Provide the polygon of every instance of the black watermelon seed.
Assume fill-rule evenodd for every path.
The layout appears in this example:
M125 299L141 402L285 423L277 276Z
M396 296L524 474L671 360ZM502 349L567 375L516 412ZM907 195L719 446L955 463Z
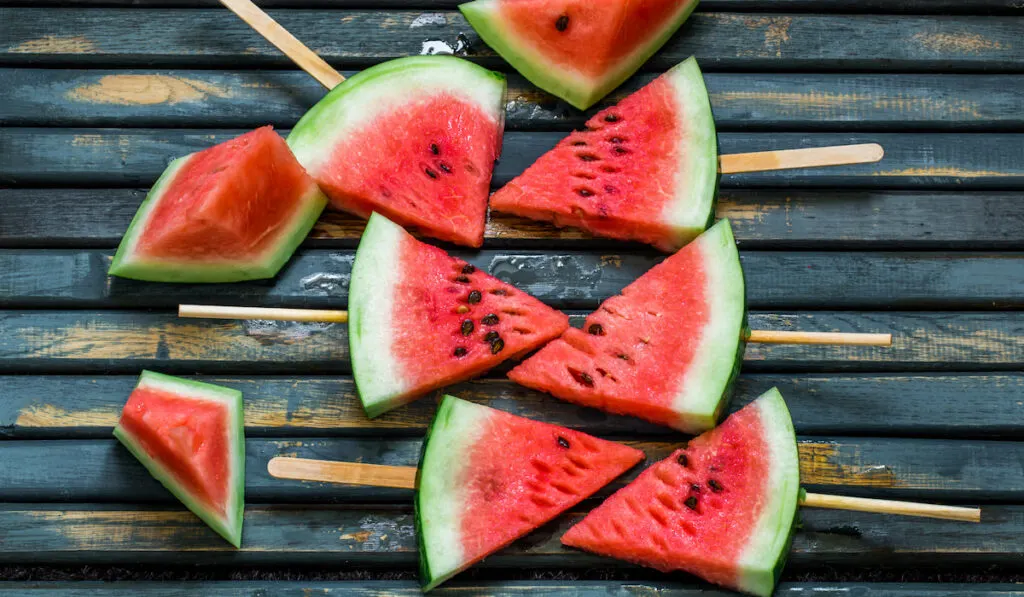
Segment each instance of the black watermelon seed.
M504 296L508 295L509 294L507 290L498 288L500 289L491 290L491 294L495 295Z
M623 138L615 136L617 137L612 137L609 139L610 143L615 144L619 144L623 142Z
M678 455L677 460L678 464L679 464L684 467L688 467L688 459L687 455L685 453Z
M439 155L440 151L439 147L436 143L431 143L430 146L430 151L435 155Z
M605 185L604 188L605 192L612 194L616 193L617 191L613 186L609 185Z
M629 153L629 150L625 148L620 146L616 146L614 149L614 152L621 155Z
M563 448L568 449L570 448L570 444L568 440L561 436L557 436L557 444Z
M481 323L489 326L496 325L499 321L498 315L491 313L486 315L481 319Z
M690 496L684 501L684 505L688 508L692 510L696 511L698 502L696 496Z
M619 118L614 114L609 114L604 117L605 122L615 122L619 120Z
M492 354L497 354L503 350L504 346L504 341L499 337L491 342L490 348Z
M601 336L606 335L601 324L596 323L592 324L588 327L588 333L592 335Z
M451 169L446 163L442 162L439 163L439 168L446 173L451 173Z
M486 333L484 337L484 341L489 343L494 341L499 338L499 333L493 330Z
M482 299L481 293L478 290L474 290L469 293L467 300L471 304L475 304L479 303Z
M577 382L585 386L590 387L594 387L594 380L588 373L584 372L578 372L574 370L570 369L571 374Z
M464 274L470 274L474 273L476 269L473 265L469 264L467 264L462 267L461 272Z
M585 154L578 154L577 157L584 162L588 162L597 161L598 157L596 155L584 153Z
M456 282L462 283L466 283L466 284L470 283L470 279L467 276L461 275L456 278Z
M555 22L555 27L559 32L563 32L567 29L569 22L569 17L566 15L561 15Z
M430 177L433 179L437 179L438 178L438 174L431 169L429 168L425 168L425 173Z
M576 141L571 144L573 146L585 146L588 144L584 141Z
M627 355L622 353L618 353L616 356L620 359L625 361L629 361L630 357Z
M462 357L466 355L468 351L465 347L459 347L455 348L453 353L455 357Z
M708 485L714 493L719 493L724 489L722 485L715 479L708 479Z
M588 197L593 195L595 194L591 191L587 189L577 189L577 191L576 191L580 196L584 197Z
M700 485L696 484L691 484L691 490L696 493L700 493L701 489Z
M475 327L473 321L469 319L464 319L461 324L460 330L463 336L469 336L473 331Z

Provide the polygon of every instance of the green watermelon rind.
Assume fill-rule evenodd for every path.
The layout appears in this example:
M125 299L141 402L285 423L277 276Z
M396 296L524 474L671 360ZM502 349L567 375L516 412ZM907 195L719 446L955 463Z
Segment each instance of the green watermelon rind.
M317 177L332 153L332 148L347 135L358 131L362 126L369 125L383 110L399 108L403 103L424 98L432 89L436 92L450 92L475 103L486 113L493 115L501 132L504 122L505 76L454 56L413 56L391 60L366 69L347 79L327 94L300 119L287 138L287 142L298 160L312 176Z
M417 474L414 508L420 558L420 571L423 591L431 590L472 564L464 560L458 539L460 501L458 490L464 462L462 457L474 443L483 427L483 422L490 414L490 409L446 394L442 399L422 445L420 462Z
M245 457L244 418L242 392L233 389L143 370L136 387L147 385L175 394L183 394L227 403L231 413L229 430L233 436L233 449L230 457L232 476L229 500L234 501L226 507L227 518L222 518L194 498L175 480L174 475L161 464L149 456L131 433L118 424L112 433L139 461L147 470L154 477L191 511L237 549L241 545L244 510Z
M166 259L144 258L135 254L136 243L148 224L150 216L179 171L197 154L193 153L172 161L149 192L133 218L121 242L108 271L110 275L131 279L154 282L193 283L210 283L233 282L274 277L289 259L311 230L327 204L327 198L317 186L313 185L300 200L301 208L293 215L288 232L279 235L278 241L266 248L259 259L240 261L199 262Z
M540 88L561 98L580 110L586 110L635 73L678 29L690 17L700 0L694 0L674 18L649 42L640 46L631 58L621 62L618 68L605 75L604 79L590 87L587 79L547 62L541 55L531 55L529 49L518 44L502 27L503 20L498 13L499 0L475 0L459 5L459 10L482 39L488 45L525 77Z

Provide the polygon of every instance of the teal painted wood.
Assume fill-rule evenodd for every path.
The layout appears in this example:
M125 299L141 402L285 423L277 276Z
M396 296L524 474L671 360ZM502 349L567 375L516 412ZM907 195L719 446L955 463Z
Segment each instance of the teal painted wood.
M1024 253L982 253L776 252L754 251L741 253L747 287L749 309L839 309L862 310L895 309L1004 309L1024 306ZM112 251L70 250L0 250L0 308L175 308L179 303L232 304L310 308L342 308L347 304L350 273L355 251L301 250L275 279L227 285L208 284L190 285L153 283L107 277ZM559 309L594 310L600 302L616 294L662 260L662 254L651 251L608 253L570 251L477 251L453 250L453 254Z
M805 435L858 436L926 436L949 439L1024 439L1024 373L995 374L771 374L741 373L730 406L734 411L773 386L783 393L798 433ZM248 438L317 437L421 437L432 418L438 392L372 420L366 418L359 404L351 377L317 377L291 375L276 377L201 377L203 381L237 388L245 394L246 434ZM136 375L31 376L0 376L0 437L15 439L107 439L137 379ZM631 417L616 416L566 403L498 377L452 385L443 391L529 418L540 419L606 437L664 436L667 430Z
M315 507L249 506L246 511L242 550L235 550L190 513L181 509L125 506L0 504L0 526L6 530L4 543L0 548L0 562L97 564L154 563L164 565L189 563L247 565L251 564L346 565L384 565L391 569L413 569L417 557L412 511L327 506ZM934 566L1017 564L1024 556L1019 538L1024 526L1024 506L985 506L981 524L803 508L789 559L790 570L817 565L868 566L919 566L923 557ZM558 539L581 514L568 514L476 565L478 569L636 567L563 548Z
M743 249L846 249L891 250L938 249L947 250L1024 249L1024 203L1019 192L919 192L878 190L848 191L824 189L760 190L727 189L719 195L718 217L728 217ZM55 248L115 248L146 193L141 189L0 189L0 205L5 217L0 219L0 247ZM493 214L484 245L489 248L541 248L549 250L582 249L632 251L645 248L609 240L560 236L553 226L521 228L522 221ZM330 248L355 248L362 230L355 217L328 210L304 246Z
M130 374L142 368L156 368L169 373L294 373L297 368L307 374L338 374L350 372L346 325L281 322L183 320L170 313L115 311L18 311L0 311L0 373L82 373L99 371ZM750 326L755 329L820 331L887 332L894 334L892 347L748 345L743 366L749 371L914 371L953 367L958 371L1020 369L1024 361L1024 312L821 312L750 313ZM583 314L571 312L572 323L580 326Z
M875 142L883 144L887 155L880 163L732 175L722 177L723 188L779 187L950 189L1008 189L1024 187L1024 134L936 134L746 133L724 133L718 136L722 154ZM236 136L243 131L155 129L56 129L0 128L0 183L19 185L73 186L132 186L152 184L171 160ZM565 136L556 132L511 132L505 135L502 157L494 171L492 186L500 186L521 172Z
M694 53L706 69L833 71L837 70L939 72L1020 72L1024 67L1024 53L1019 52L1021 17L834 15L784 15L768 13L696 13L643 68L649 71L663 71ZM0 10L1 65L130 67L135 66L220 67L229 68L288 65L288 60L236 18L219 10L83 8L42 9L32 8L4 8ZM271 10L271 15L319 54L337 66L357 68L386 59L429 52L437 48L455 52L493 68L503 64L456 11L448 11L412 28L422 11L364 11ZM210 31L216 31L216 44L210 43Z
M0 74L0 121L8 126L253 128L269 123L281 128L290 127L325 94L322 86L302 71L114 70L44 69L1 69ZM945 131L951 130L1008 132L1024 128L1024 114L1018 109L1024 100L1022 77L999 75L884 75L707 73L706 78L718 131L784 130ZM518 74L510 73L505 125L507 130L565 130L582 126L587 117L653 80L655 73L638 74L592 109L582 113L530 84Z
M1021 15L1021 6L1014 0L911 0L895 3L884 0L703 0L700 5L701 10L742 11L792 11L824 13L835 12L884 14L889 13L932 14L966 14L985 15L994 14ZM465 0L268 0L260 4L269 8L323 8L392 9L454 9ZM34 2L27 0L2 0L0 6L86 6L209 7L217 6L216 0L45 0Z

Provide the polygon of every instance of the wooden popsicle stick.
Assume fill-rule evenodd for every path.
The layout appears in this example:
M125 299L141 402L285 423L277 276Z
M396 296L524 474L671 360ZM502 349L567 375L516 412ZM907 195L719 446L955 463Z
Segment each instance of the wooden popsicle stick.
M731 174L812 167L834 166L878 162L884 157L884 151L881 145L875 143L848 145L723 155L719 158L719 172L725 174Z
M313 51L301 42L250 0L220 0L222 4L234 13L316 80L329 90L344 81L344 77Z
M196 318L262 320L293 321L310 322L348 323L348 311L338 310L268 308L183 304L179 306L178 316L185 318Z
M892 346L892 335L885 333L848 333L826 332L781 331L761 330L751 330L747 338L747 342L758 343L789 344L820 345L886 346Z
M806 493L801 501L801 506L900 515L943 519L977 523L981 521L981 508L959 507L909 502L831 495L812 493Z
M397 488L414 489L417 469L412 467L394 466L317 460L288 457L273 457L268 464L268 473L276 478L362 485Z

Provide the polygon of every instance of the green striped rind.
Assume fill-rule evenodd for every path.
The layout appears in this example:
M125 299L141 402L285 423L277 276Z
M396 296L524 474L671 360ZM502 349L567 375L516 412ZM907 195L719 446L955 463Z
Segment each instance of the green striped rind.
M227 516L223 518L197 500L175 479L173 474L159 462L153 459L144 451L140 442L126 429L119 425L115 427L113 434L143 465L150 473L189 509L226 540L236 547L241 545L244 505L244 481L245 455L243 401L241 392L228 388L175 377L143 370L136 387L150 387L185 397L227 404L230 415L228 432L231 436L228 445L233 447L229 455L231 475L228 505L225 509Z
M283 231L277 234L279 240L264 250L263 254L243 261L237 260L213 261L206 257L199 261L184 261L140 256L135 252L138 239L148 224L153 210L163 197L176 175L196 153L173 160L160 177L139 208L121 242L110 267L109 274L125 278L156 282L201 283L231 282L274 277L309 233L327 204L327 198L316 185L311 185L301 200L301 205Z
M504 117L505 77L462 59L450 56L416 56L387 61L360 72L337 86L303 116L287 138L288 143L299 161L313 177L318 177L331 156L335 145L349 135L356 133L379 117L432 94L448 93L475 103L486 113L492 115L502 130Z
M419 546L421 579L424 591L429 591L472 564L463 555L461 532L461 517L466 490L464 478L468 463L467 454L484 430L493 409L445 395L428 430L423 446L417 477L417 487L415 499L415 515Z
M660 248L671 250L676 250L703 232L713 220L719 175L718 170L718 149L717 136L709 98L702 74L695 58L690 57L667 72L664 76L674 91L683 124L683 130L677 146L680 162L675 172L675 197L663 209L663 222L678 235L674 243Z
M722 219L694 241L703 258L707 295L706 304L710 311L710 316L701 334L699 346L682 379L673 404L675 410L680 413L680 422L677 428L688 433L698 434L714 427L727 402L730 389L737 376L744 349L745 321L745 287L743 273L731 227L728 219Z
M753 404L759 411L765 442L770 452L769 460L770 464L768 486L763 494L767 501L745 548L739 559L737 585L740 590L764 597L770 597L783 569L791 541L800 492L799 479L799 459L795 434L790 415L782 396L775 387L760 396Z
M650 41L641 45L630 55L621 60L616 67L598 78L592 78L572 70L553 64L540 53L520 42L507 26L500 14L500 0L476 0L471 2L459 5L459 9L483 40L525 77L539 87L565 100L576 108L586 110L627 79L663 45L687 19L698 4L698 0L683 0L677 13L652 34Z

